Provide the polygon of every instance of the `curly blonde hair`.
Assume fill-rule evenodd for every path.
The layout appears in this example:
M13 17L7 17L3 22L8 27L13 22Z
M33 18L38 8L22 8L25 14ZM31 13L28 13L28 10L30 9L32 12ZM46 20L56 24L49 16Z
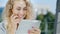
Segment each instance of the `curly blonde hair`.
M2 14L3 20L8 20L8 23L6 27L8 30L8 26L9 26L11 22L10 21L10 16L12 15L12 11L14 3L14 1L19 1L17 0L8 0L8 1L5 8L4 9L3 13ZM28 0L24 0L25 4L26 2L27 9L27 13L25 17L25 19L33 19L32 16L33 18L33 13L31 3L28 2Z
M5 8L4 9L3 13L2 14L3 20L8 18L6 17L10 17L12 15L12 11L14 3L14 1L19 1L17 0L8 0L8 1ZM32 16L33 18L33 13L31 3L30 3L26 0L24 0L26 4L27 8L27 13L25 19L33 19Z

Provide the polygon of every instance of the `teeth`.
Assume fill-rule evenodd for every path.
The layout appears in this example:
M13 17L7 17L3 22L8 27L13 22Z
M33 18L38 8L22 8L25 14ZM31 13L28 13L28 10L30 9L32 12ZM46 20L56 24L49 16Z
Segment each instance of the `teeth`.
M21 16L20 15L20 17L21 17Z
M23 16L18 16L21 17Z

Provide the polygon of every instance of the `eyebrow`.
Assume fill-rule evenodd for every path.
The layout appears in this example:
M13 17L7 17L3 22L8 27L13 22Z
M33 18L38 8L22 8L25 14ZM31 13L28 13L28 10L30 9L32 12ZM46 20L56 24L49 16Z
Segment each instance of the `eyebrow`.
M22 7L18 7L16 8L20 8Z
M17 8L21 8L19 5ZM22 8L26 8L28 7L24 7Z

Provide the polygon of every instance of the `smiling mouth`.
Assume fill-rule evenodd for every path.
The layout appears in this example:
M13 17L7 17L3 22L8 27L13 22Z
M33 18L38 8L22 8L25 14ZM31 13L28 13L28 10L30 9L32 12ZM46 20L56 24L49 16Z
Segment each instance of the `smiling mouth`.
M22 16L18 15L16 15L20 18L22 18Z
M24 16L19 16L19 18L22 18Z

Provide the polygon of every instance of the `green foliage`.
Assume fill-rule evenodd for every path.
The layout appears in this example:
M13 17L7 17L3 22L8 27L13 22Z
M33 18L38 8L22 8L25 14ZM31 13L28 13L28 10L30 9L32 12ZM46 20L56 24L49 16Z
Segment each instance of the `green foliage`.
M47 10L47 14L45 15L42 14L38 15L36 19L38 20L42 20L41 21L40 29L43 31L45 30L45 24L47 20L48 26L48 30L53 30L54 28L55 16L55 15L51 13L52 12ZM52 33L51 31L50 33Z
M40 25L40 29L43 31L45 28L45 22L42 22Z
M54 23L48 23L48 28L49 30L53 30L54 28Z
M37 16L37 20L41 20L41 22L44 18L44 15L42 14Z
M54 22L55 20L55 15L54 15L50 12L47 13L47 18L48 22Z

